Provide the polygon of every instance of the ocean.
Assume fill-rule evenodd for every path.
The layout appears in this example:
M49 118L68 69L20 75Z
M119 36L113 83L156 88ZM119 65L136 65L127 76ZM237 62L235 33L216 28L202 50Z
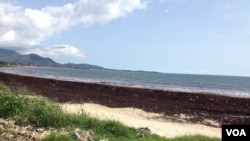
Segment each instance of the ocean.
M190 92L209 93L215 94L224 95L235 97L250 97L250 77L225 76L207 75L180 74L162 73L156 72L134 71L117 70L99 69L80 69L62 68L40 67L0 67L0 72L4 72L16 74L36 77L58 79L58 80L75 81L80 82L99 83L120 86L146 88L176 91Z

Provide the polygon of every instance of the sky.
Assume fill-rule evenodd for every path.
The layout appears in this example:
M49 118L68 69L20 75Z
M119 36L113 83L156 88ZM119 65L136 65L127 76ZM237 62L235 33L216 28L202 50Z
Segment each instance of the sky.
M169 73L207 74L224 75L250 76L250 0L52 0L35 1L33 0L0 0L0 47L13 50L23 54L36 53L44 57L49 57L59 63L84 63L96 65L111 69L155 71Z

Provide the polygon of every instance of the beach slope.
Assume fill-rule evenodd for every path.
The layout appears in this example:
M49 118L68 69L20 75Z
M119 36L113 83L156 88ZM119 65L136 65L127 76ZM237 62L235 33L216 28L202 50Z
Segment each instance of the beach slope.
M22 87L62 103L68 102L73 103L93 103L102 105L113 108L134 108L143 110L147 112L162 114L168 121L193 123L219 127L223 124L250 124L250 98L241 98L210 94L200 93L178 92L139 88L123 87L101 84L78 82L65 81L59 80L39 78L4 73L0 73L0 81L14 89ZM215 122L219 124L214 124ZM182 118L178 117L182 116Z

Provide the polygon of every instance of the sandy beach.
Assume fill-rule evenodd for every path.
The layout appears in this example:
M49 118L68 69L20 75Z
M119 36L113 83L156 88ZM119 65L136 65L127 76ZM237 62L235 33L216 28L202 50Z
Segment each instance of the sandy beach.
M200 134L210 136L220 137L221 132L220 128L222 124L250 124L250 99L225 96L213 94L200 93L178 92L138 88L123 87L101 84L78 82L65 81L59 80L38 78L4 73L0 73L0 81L13 89L24 88L36 93L44 96L63 104L64 109L73 112L78 112L82 109L94 117L105 119L117 120L129 126L138 128L143 127L150 128L151 132L162 136L173 137L179 135L187 135Z
M161 114L146 112L142 110L134 108L111 108L97 104L86 103L84 104L79 104L65 103L61 105L64 111L68 113L78 114L82 112L86 113L92 117L97 118L103 120L112 120L120 122L125 125L136 128L145 128L149 129L151 133L170 138L187 135L196 135L198 134L206 136L213 137L221 138L221 128L217 127L213 127L200 124L185 123L185 119L182 118L186 115L180 115L179 120L183 119L183 123L177 122L173 122L164 118L165 116ZM212 123L216 126L218 126L218 123L214 122Z

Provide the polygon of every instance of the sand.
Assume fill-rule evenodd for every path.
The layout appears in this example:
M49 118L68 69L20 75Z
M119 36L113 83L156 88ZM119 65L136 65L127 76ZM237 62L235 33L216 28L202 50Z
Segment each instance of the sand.
M113 120L118 121L130 127L141 128L148 128L154 134L170 138L186 135L194 135L198 134L211 137L216 137L221 138L221 128L208 126L200 124L186 123L175 122L167 120L163 115L155 113L146 112L142 110L134 108L111 108L97 104L87 103L83 104L79 104L63 103L65 104L61 104L64 111L70 113L80 113L83 111L90 115L92 117L94 117L103 120ZM184 117L185 115L184 116L183 114L179 116L180 119ZM219 123L213 122L213 124L217 124Z

